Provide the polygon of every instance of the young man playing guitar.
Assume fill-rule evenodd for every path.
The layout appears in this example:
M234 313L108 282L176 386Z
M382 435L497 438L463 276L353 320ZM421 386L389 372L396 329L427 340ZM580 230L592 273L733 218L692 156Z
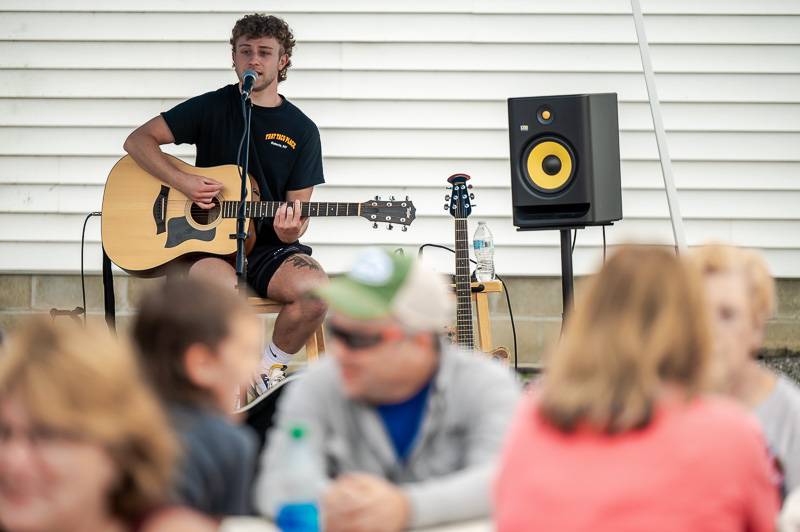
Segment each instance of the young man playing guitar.
M241 86L245 70L254 70L258 75L251 93L252 109L249 172L256 180L263 200L286 201L271 223L268 219L256 224L257 243L248 257L247 282L255 292L285 304L276 321L272 341L263 355L261 377L256 379L248 394L250 400L283 378L288 363L322 321L326 310L323 303L301 297L308 287L324 281L327 275L311 256L311 248L297 241L308 228L308 220L300 217L300 203L310 201L314 186L324 182L319 131L314 123L278 92L278 83L286 78L295 41L286 21L273 16L250 14L237 21L232 31L231 40L233 66L240 82L190 99L157 116L135 130L125 141L124 148L143 169L183 193L201 207L209 209L223 185L212 179L187 173L176 168L161 150L160 145L189 143L197 145L196 167L206 167L237 163L240 138L244 129L241 107ZM237 283L234 269L229 262L217 257L203 257L191 264L190 273L220 280L233 289Z

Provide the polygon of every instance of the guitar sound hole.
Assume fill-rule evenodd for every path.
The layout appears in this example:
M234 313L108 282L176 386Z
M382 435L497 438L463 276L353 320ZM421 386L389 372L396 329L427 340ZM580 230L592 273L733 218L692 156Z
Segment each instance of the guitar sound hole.
M191 205L190 212L191 217L194 222L199 225L210 225L219 218L221 210L221 205L218 199L214 197L213 202L213 207L206 209L203 208L194 203Z

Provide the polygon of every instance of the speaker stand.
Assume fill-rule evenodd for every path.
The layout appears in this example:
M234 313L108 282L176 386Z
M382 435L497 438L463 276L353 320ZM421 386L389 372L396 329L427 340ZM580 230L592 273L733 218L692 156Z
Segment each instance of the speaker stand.
M560 229L560 242L562 282L562 332L568 311L573 306L573 281L572 242L570 229Z
M566 317L573 304L573 288L574 280L572 256L572 247L571 230L585 229L585 226L576 226L565 228L556 226L554 227L543 227L539 228L517 227L517 231L556 230L560 231L561 278L562 282L562 332Z

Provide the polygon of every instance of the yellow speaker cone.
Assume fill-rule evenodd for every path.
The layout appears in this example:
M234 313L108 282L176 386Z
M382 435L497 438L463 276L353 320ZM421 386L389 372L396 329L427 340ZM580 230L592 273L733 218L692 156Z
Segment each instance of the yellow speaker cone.
M536 187L545 191L553 191L562 188L569 180L572 174L573 166L572 156L566 147L560 143L552 140L545 140L535 145L528 155L526 166L527 166L528 177Z

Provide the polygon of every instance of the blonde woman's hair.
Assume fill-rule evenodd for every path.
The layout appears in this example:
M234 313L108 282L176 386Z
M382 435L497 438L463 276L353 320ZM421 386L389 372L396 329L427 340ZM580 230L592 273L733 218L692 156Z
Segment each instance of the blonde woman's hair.
M604 432L615 433L645 426L650 421L654 407L665 382L683 389L688 399L704 389L709 358L710 341L702 289L698 275L685 265L671 252L660 248L626 246L614 254L597 274L587 281L588 285L568 318L563 336L551 355L543 385L540 405L543 416L562 431L569 432L582 423Z
M756 325L763 327L767 320L774 315L776 303L775 282L763 257L755 251L724 244L714 243L702 246L693 250L690 256L690 263L703 275L708 275L720 273L739 273L745 278L748 288L748 294L751 316Z
M22 323L9 337L0 358L0 401L19 400L33 423L103 447L114 462L118 473L118 481L109 495L108 505L114 515L127 522L134 520L166 501L177 451L177 443L155 396L144 383L134 359L127 348L105 331L94 329L84 330L72 323L57 325L41 316Z

